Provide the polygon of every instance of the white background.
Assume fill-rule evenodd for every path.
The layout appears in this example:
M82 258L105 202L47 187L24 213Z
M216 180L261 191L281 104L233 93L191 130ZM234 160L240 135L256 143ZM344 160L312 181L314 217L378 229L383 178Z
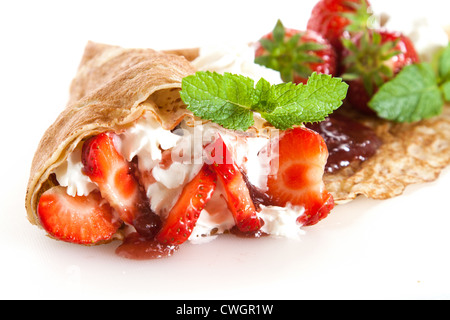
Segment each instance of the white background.
M391 200L377 201L360 198L349 204L336 207L327 219L307 230L301 242L269 238L254 240L225 237L204 245L187 244L172 258L155 261L131 261L115 256L114 250L118 243L94 247L82 247L52 240L45 236L43 231L27 223L24 200L31 161L39 140L47 127L52 123L67 101L69 84L76 71L86 42L91 40L129 47L148 47L159 49L193 47L208 43L244 43L256 40L271 29L279 17L287 27L304 28L315 1L265 1L230 0L226 1L19 1L0 1L0 80L1 122L0 211L1 218L0 239L0 299L100 298L133 299L384 299L431 299L450 298L449 255L450 233L450 211L449 206L450 170L445 170L436 182L408 187L404 195ZM403 19L419 16L426 16L446 25L444 14L449 5L447 0L423 1L408 1L407 13L400 8L404 1L371 0L375 9L388 10Z

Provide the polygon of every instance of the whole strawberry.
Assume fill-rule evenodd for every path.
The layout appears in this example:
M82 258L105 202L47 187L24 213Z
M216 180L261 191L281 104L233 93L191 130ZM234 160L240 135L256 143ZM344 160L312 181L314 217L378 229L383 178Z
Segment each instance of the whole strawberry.
M334 75L336 72L337 58L334 50L330 43L317 33L311 30L303 31L285 28L279 19L272 32L262 37L257 44L255 55L255 62L266 67L279 71L283 82L306 83L311 73L316 72L322 74L329 74Z
M349 85L347 100L353 107L370 114L374 114L374 111L368 107L368 103L372 97L383 84L391 79L402 70L405 66L419 62L419 57L410 39L400 33L383 30L372 30L368 29L354 35L349 39L342 39L345 47L342 57L342 66L343 72L342 76Z
M349 25L357 23L364 24L368 16L368 8L371 6L367 0L320 0L313 9L307 24L307 29L315 31L329 41L339 55L343 47L341 40L341 38Z

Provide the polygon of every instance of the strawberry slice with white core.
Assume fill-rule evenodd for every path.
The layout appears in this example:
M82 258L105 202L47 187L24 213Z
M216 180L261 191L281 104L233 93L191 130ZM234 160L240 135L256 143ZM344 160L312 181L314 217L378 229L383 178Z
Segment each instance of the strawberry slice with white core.
M151 214L147 199L143 190L140 186L132 171L132 166L117 150L114 144L114 139L118 137L114 133L106 132L90 138L83 145L82 153L83 173L96 183L102 195L119 214L120 218L125 222L132 225L135 219L141 215L147 214Z
M212 166L223 185L226 192L228 206L234 218L237 228L242 232L253 232L260 229L261 223L254 204L251 198L250 193L239 167L235 163L230 152L222 138L219 135L215 140L205 148L207 160Z
M272 203L279 206L285 206L289 203L295 206L303 206L305 210L304 214L298 218L298 222L304 225L312 225L325 218L334 206L333 196L326 191L323 181L324 168L328 157L328 151L325 143L322 137L315 132L309 129L301 127L295 128L281 132L278 138L271 141L270 145L273 156L267 182L268 194L271 198Z
M38 214L41 224L46 231L54 238L68 242L87 245L110 240L120 226L121 221L113 216L113 211L109 204L103 199L98 191L94 191L86 196L77 196L73 197L68 195L65 187L57 186L48 190L41 195L38 206Z
M190 236L202 210L211 198L216 186L217 181L215 172L211 170L208 165L204 165L200 171L184 188L179 198L174 206L170 211L166 220L161 229L156 236L156 240L163 244L174 244L178 245L186 241Z

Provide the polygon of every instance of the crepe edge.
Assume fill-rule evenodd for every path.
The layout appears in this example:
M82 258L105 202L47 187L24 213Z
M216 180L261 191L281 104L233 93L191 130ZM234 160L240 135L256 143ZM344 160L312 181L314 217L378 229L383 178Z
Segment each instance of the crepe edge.
M109 105L108 96L108 86L115 86L122 79L126 79L130 69L119 75L109 82L79 100L68 105L60 114L52 125L46 130L39 143L32 161L25 199L25 206L28 220L33 224L41 226L37 214L38 199L43 192L55 184L51 177L53 170L62 163L82 140L90 136L106 131L119 131L142 116L146 112L152 113L161 122L165 120L157 116L161 112L156 104L149 100L152 95L163 90L180 90L182 77L196 72L186 59L176 55L163 53L167 58L167 66L161 67L169 73L167 83L154 87L150 86L143 92L136 94L137 100L128 102L128 108ZM78 120L80 116L80 111L85 113L84 118L88 118L92 113L94 121L74 128L67 124ZM114 49L119 47L89 42L85 51L86 55L92 53L92 46L101 46ZM170 64L174 58L178 69L175 81L171 76ZM83 61L90 61L96 57L83 56L80 70L84 65ZM186 114L178 114L177 123L190 114L186 110ZM62 139L61 133L68 130L66 138ZM103 114L103 108L108 111L120 111ZM48 147L49 143L54 148ZM102 105L102 99L106 101ZM116 99L112 101L117 104ZM114 117L119 114L118 118Z
M361 196L376 200L385 200L402 195L408 186L416 184L431 182L437 180L443 170L450 165L450 105L446 105L439 116L413 123L395 123L380 119L367 119L360 121L373 129L384 142L375 155L366 161L354 167L349 167L332 174L325 174L324 179L327 190L334 195L336 204L345 204Z

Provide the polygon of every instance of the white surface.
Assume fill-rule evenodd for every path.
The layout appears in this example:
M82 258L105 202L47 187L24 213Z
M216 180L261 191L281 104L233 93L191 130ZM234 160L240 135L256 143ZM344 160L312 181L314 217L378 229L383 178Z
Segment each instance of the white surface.
M1 1L0 6L0 28L2 35L0 58L0 86L3 120L1 125L2 143L0 196L1 232L0 298L102 298L153 298L294 299L367 299L450 298L449 255L450 233L450 209L447 201L450 188L450 170L446 169L436 182L409 187L402 197L384 201L374 201L361 198L349 204L336 207L329 218L308 229L301 242L297 242L270 238L254 240L225 237L203 245L186 245L172 258L156 261L129 261L113 255L117 243L95 247L84 247L51 240L40 230L28 223L24 207L25 192L31 160L40 137L64 106L68 96L68 87L78 65L86 42L90 40L126 46L140 46L164 49L196 46L210 42L254 41L271 29L279 17L286 26L303 28L315 1L233 1L199 1L139 1ZM427 8L421 8L423 2L409 2L408 15L427 15L442 23L443 6L449 6L447 0L435 1L427 0ZM389 1L372 0L373 5L385 8Z

